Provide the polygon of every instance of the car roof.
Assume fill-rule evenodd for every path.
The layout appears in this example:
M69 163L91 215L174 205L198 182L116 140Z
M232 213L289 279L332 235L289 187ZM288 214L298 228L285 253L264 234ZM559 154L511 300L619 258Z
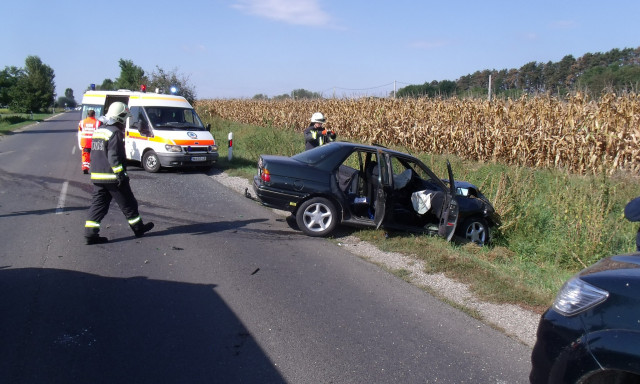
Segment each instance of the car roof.
M390 153L396 155L403 156L416 157L411 154L390 149L381 145L373 144L364 144L342 141L339 141L330 143L331 145L335 145L344 147L355 148L367 149L373 151L379 150Z

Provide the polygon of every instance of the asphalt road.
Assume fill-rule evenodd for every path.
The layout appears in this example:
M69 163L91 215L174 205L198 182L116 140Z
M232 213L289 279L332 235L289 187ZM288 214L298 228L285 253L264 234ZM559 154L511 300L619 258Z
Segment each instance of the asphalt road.
M105 245L84 246L83 228L92 188L88 175L82 175L76 133L79 112L68 112L0 139L0 383L485 383L528 383L530 349L326 240L306 237L291 228L281 217L215 182L209 175L218 171L165 171L152 175L135 166L128 167L132 188L139 201L142 218L157 225L146 237L136 240L115 202L103 223L102 234L111 240Z

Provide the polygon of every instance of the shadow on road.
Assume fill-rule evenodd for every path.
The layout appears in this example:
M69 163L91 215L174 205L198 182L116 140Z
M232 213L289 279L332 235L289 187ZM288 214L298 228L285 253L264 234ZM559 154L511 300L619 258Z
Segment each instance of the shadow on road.
M113 278L66 270L32 268L18 269L0 269L0 341L0 381L7 383L226 383L279 383L285 381L245 327L215 291L216 286L155 280L143 277Z

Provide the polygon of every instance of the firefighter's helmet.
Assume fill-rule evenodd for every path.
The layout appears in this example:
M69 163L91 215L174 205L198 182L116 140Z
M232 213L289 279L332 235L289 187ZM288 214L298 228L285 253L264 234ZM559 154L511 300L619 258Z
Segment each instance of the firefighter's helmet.
M313 113L313 114L310 121L313 123L326 123L326 119L324 115L320 112L315 112L317 113Z
M109 108L105 118L110 119L120 123L124 123L127 117L131 116L129 109L127 105L121 102L113 102L109 107Z

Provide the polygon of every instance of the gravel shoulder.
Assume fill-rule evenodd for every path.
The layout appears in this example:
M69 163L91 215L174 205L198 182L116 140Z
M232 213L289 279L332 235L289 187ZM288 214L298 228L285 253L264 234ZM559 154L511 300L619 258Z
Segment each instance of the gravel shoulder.
M483 322L501 331L507 335L530 347L534 345L536 338L536 332L540 316L536 313L511 304L497 304L480 301L471 291L468 286L447 277L442 274L428 274L424 272L424 266L421 261L399 253L381 251L371 244L361 240L354 236L348 236L337 239L337 243L354 254L389 270L403 269L411 273L403 277L411 283L424 289L469 311L473 311ZM251 185L249 181L243 178L229 176L224 173L218 173L210 176L215 180L243 195L248 188L251 192ZM284 215L288 215L288 212L279 211Z

